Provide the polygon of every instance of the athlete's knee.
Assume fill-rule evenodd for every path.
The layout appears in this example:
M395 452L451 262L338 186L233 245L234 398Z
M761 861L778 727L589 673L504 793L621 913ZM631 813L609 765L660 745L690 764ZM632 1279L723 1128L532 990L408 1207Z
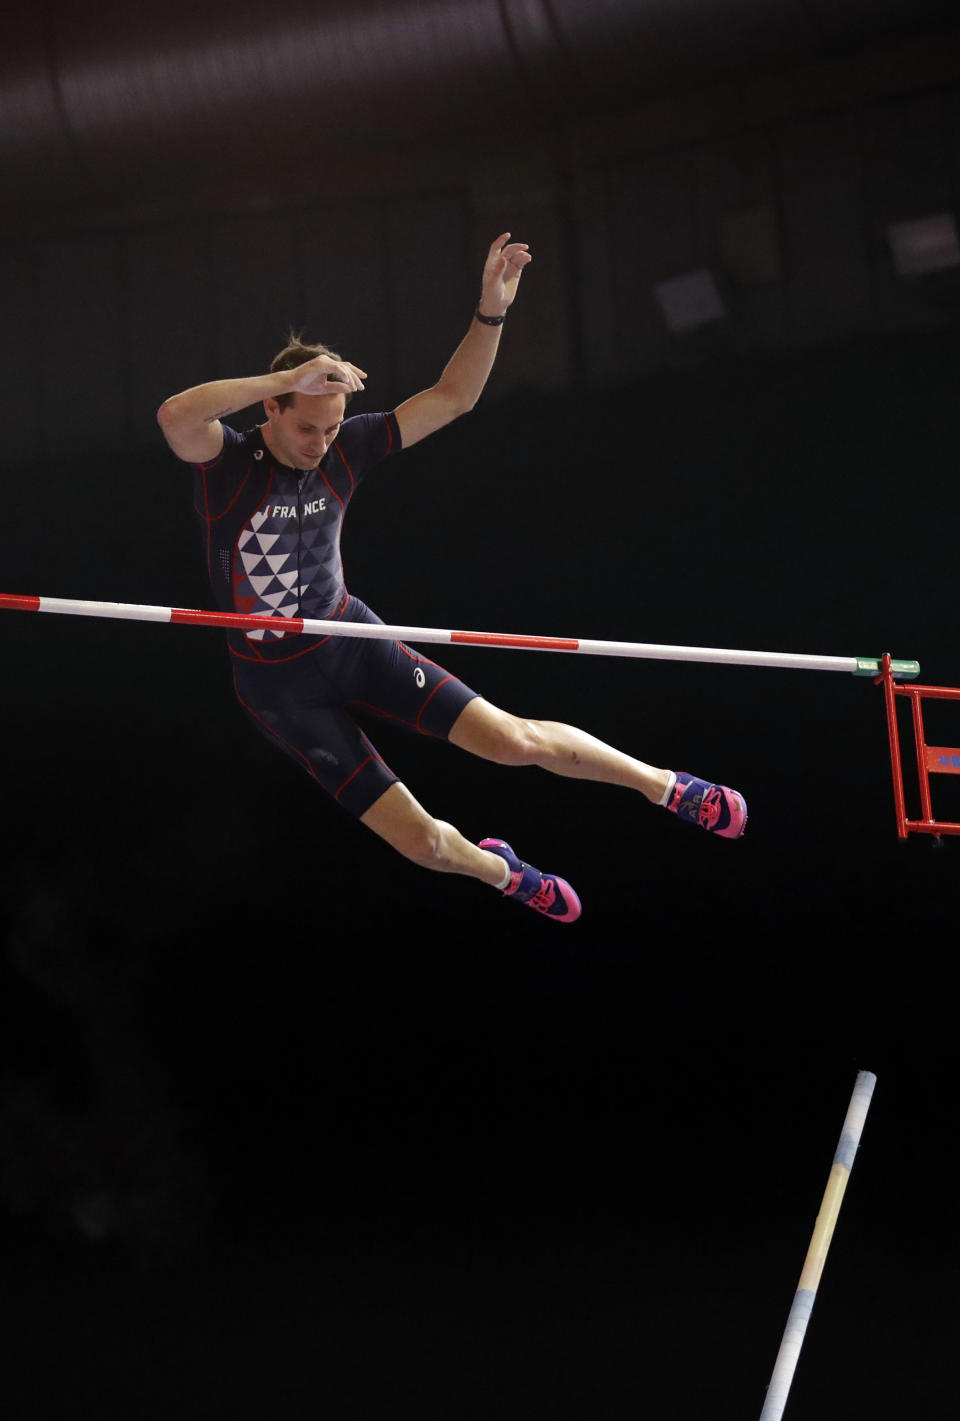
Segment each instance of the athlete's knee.
M487 727L486 756L497 763L515 767L536 764L541 756L543 744L543 730L539 721L518 717L503 711L491 726Z
M397 852L417 865L442 871L447 867L451 854L451 843L457 836L451 826L435 818L424 809L401 783L395 782L361 817L361 822L385 841Z
M509 765L522 766L537 764L542 756L544 741L542 723L538 720L516 717L511 717L511 724L507 731L507 757L504 762Z
M392 845L404 856L419 866L437 871L444 871L448 857L444 847L450 826L425 814L413 824L406 825L402 835Z

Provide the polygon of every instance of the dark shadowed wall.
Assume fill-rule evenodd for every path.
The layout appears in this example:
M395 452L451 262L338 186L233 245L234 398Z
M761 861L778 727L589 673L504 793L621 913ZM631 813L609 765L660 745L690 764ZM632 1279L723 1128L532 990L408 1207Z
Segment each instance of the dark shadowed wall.
M491 238L507 227L536 251L536 277L527 284L489 394L602 386L659 369L718 364L736 355L809 350L852 335L945 328L958 319L956 268L905 279L894 264L890 225L953 212L957 182L960 49L942 6L820 8L761 4L726 31L708 5L683 6L683 28L664 28L670 7L559 5L421 5L416 23L400 5L358 18L308 12L205 14L200 32L172 7L147 22L113 13L83 28L64 11L17 21L26 33L5 52L9 117L0 162L8 199L2 230L0 372L19 398L5 447L12 460L154 446L153 411L168 393L206 378L260 370L293 324L341 346L372 374L371 390L385 407L434 379L471 313L481 258ZM671 329L662 286L700 273L712 282L718 314L679 311L693 326ZM539 88L527 75L532 53L546 65Z

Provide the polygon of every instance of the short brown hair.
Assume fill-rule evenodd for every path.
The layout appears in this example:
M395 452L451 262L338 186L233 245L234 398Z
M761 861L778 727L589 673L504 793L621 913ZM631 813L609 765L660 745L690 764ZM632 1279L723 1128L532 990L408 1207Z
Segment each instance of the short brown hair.
M270 373L294 369L321 355L340 362L344 357L324 344L304 342L303 333L295 333L291 331L288 335L288 343L272 360L269 367ZM293 391L276 396L277 403L281 410L288 408L293 403Z

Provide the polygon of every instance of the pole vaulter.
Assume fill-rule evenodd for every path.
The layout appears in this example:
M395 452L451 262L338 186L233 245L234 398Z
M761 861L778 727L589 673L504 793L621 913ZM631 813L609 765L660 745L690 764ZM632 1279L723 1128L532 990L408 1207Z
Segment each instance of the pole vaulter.
M347 588L339 549L343 520L359 480L394 453L410 448L474 408L492 371L507 315L531 253L507 231L493 240L484 262L479 300L465 334L435 382L391 409L345 417L347 400L364 389L368 373L324 346L293 335L263 374L210 380L167 397L156 414L171 453L192 471L194 509L200 523L217 612L4 594L0 608L225 628L235 696L253 729L301 768L344 810L405 858L424 868L473 878L560 924L580 918L581 902L567 880L526 863L502 837L473 841L420 803L379 753L360 723L371 715L504 767L534 766L569 779L620 786L719 840L741 839L749 819L746 799L739 790L687 770L650 764L578 727L507 711L411 646L418 642L835 671L876 677L881 667L876 658L811 656L388 625ZM241 432L223 419L262 404L265 422ZM918 675L916 663L896 664L898 674Z

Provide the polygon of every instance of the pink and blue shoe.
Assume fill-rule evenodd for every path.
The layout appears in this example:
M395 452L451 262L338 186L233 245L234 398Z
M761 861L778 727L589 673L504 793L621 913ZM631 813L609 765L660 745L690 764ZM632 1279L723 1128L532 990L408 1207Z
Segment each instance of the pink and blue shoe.
M510 878L503 895L528 906L554 921L572 923L580 917L582 909L578 896L566 880L555 875L541 872L520 860L506 842L498 839L485 839L478 844L480 848L496 854L505 860L510 870Z
M735 839L743 835L748 819L746 802L740 793L725 786L704 781L684 772L677 772L675 785L666 807L683 821L697 825L718 836Z

